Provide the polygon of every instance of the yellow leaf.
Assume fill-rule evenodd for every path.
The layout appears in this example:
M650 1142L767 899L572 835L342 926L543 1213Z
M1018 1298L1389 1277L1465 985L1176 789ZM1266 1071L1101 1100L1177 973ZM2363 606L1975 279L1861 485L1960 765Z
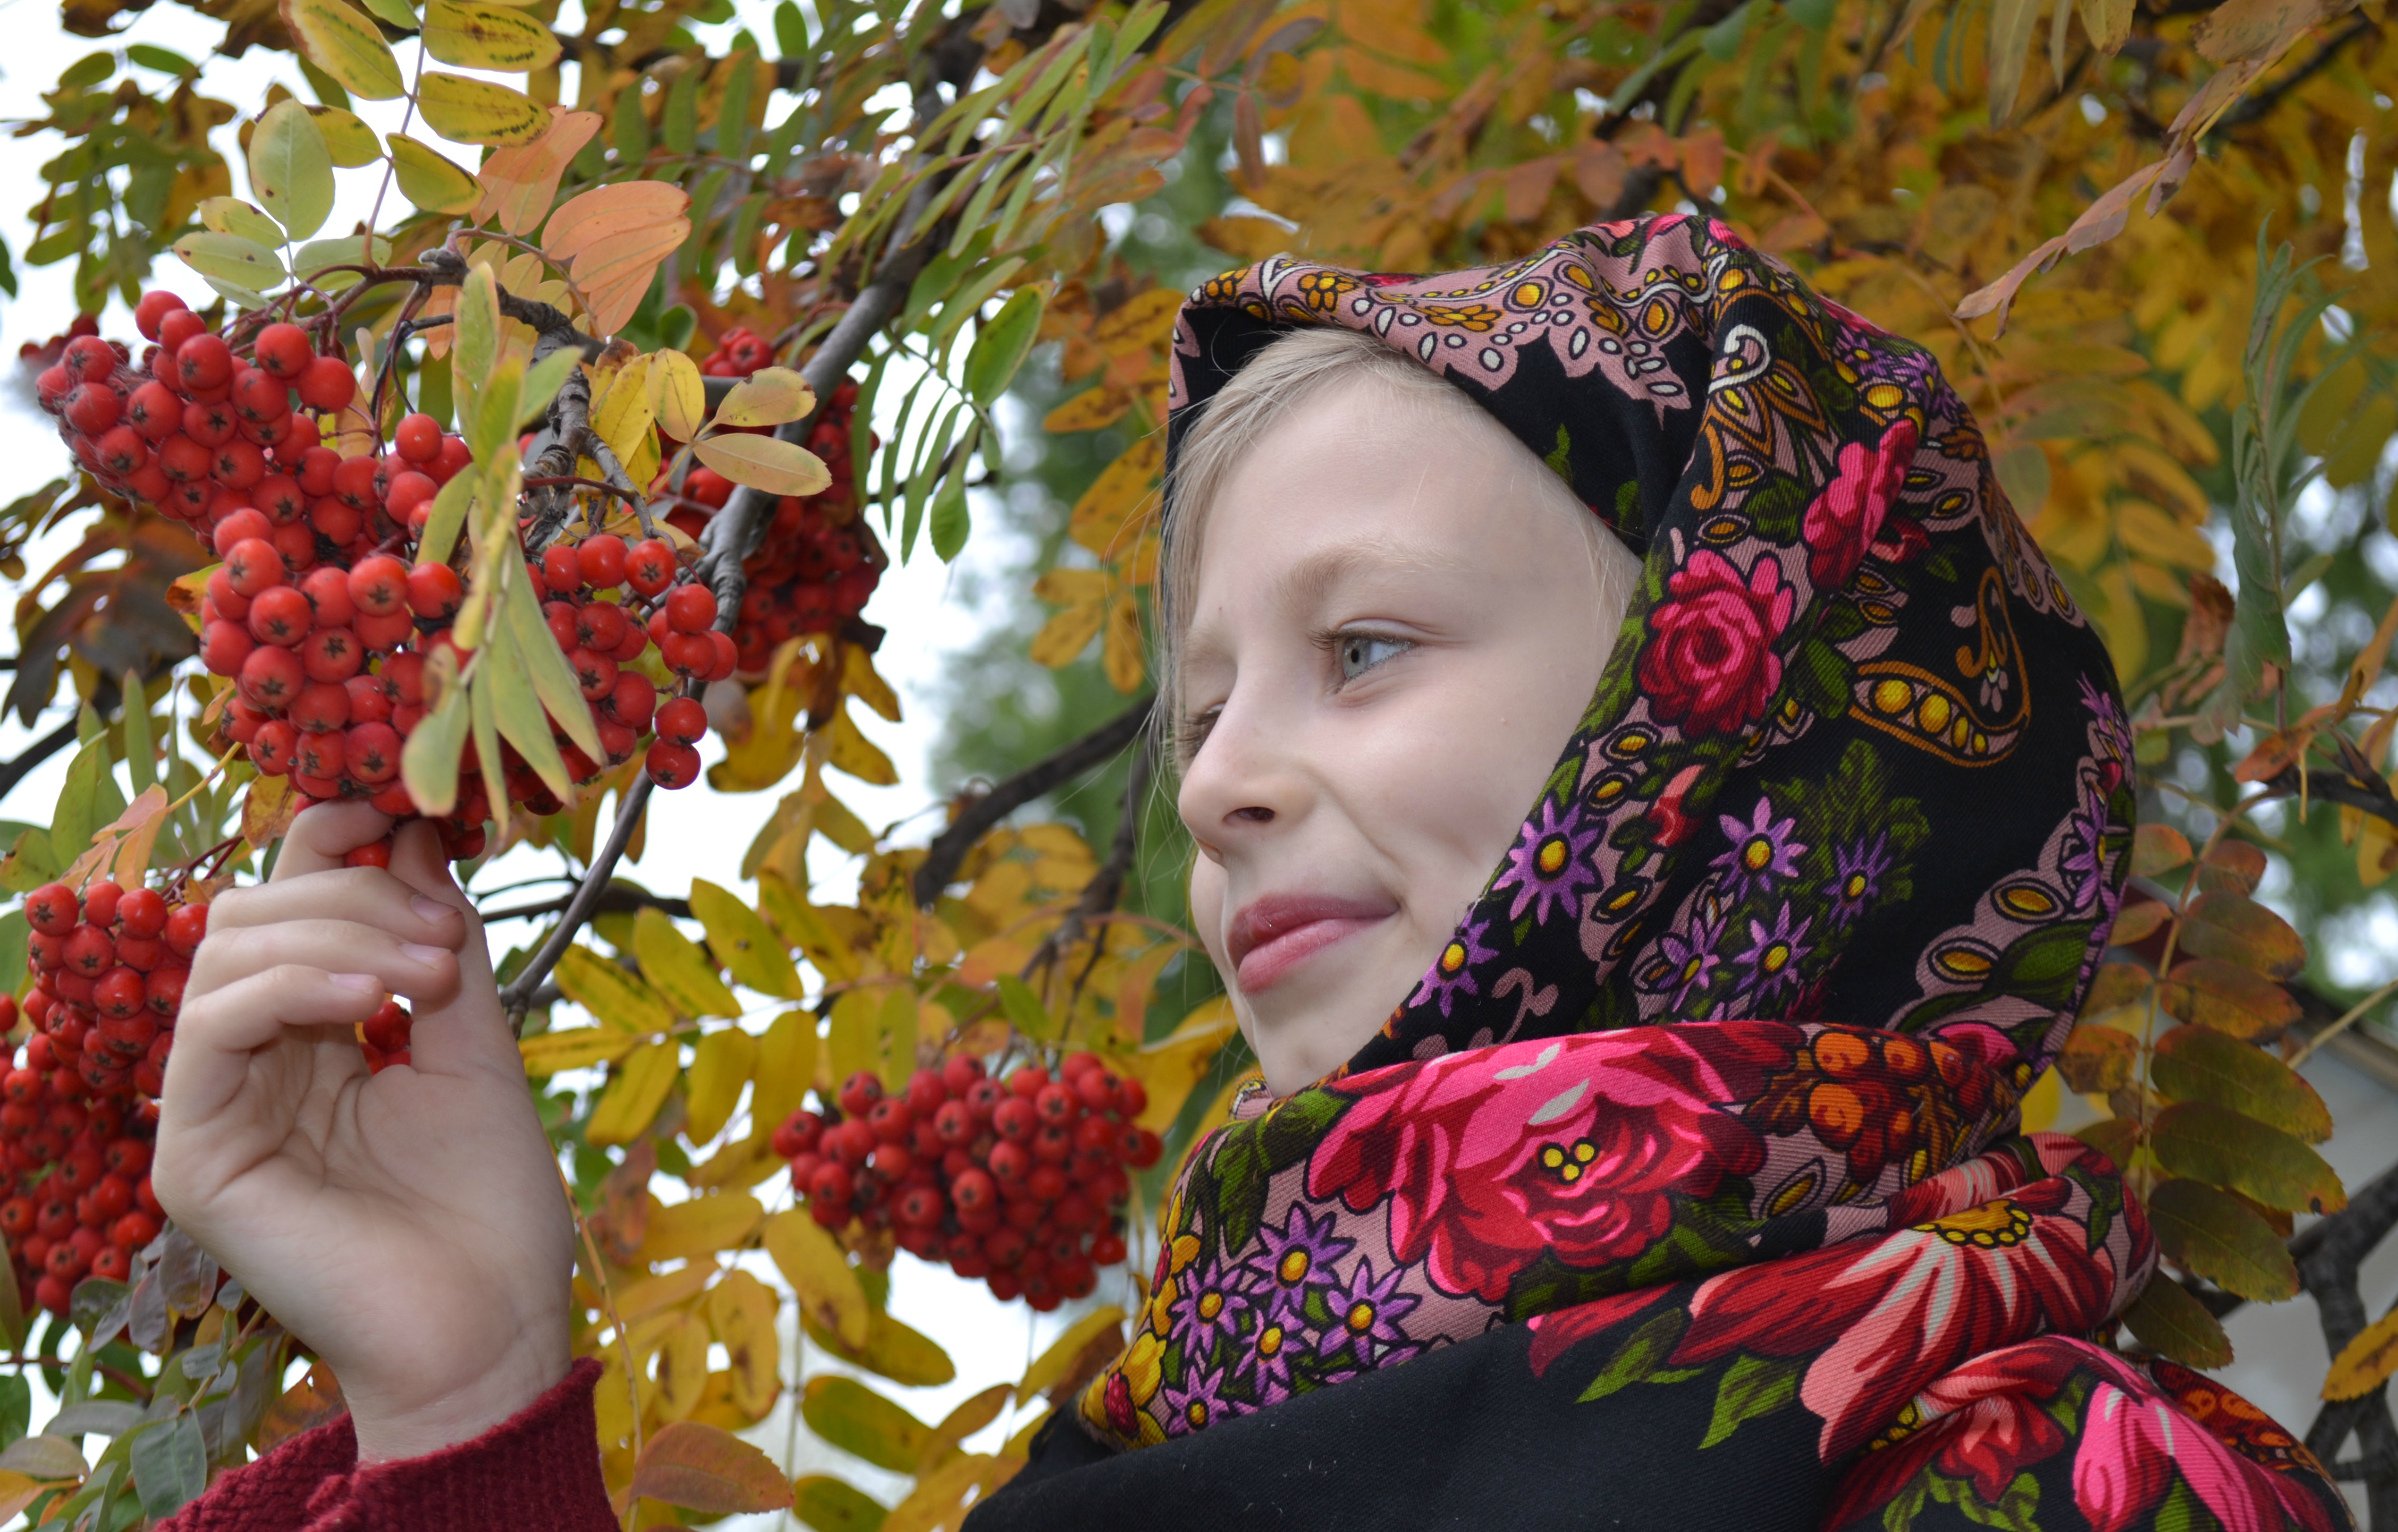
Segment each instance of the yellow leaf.
M801 1107L815 1076L817 1048L816 1016L804 1009L794 1009L775 1019L761 1039L751 1111L756 1133L768 1133Z
M717 428L772 427L800 419L815 410L815 394L797 371L780 365L763 368L734 385L716 411L712 422Z
M763 994L795 999L801 995L800 981L788 950L759 913L732 892L705 880L694 880L690 896L694 914L702 924L711 951L736 981Z
M769 1218L764 1231L764 1247L797 1296L805 1314L854 1349L864 1346L870 1332L870 1309L860 1280L837 1242L805 1209L793 1208Z
M277 9L304 57L340 84L351 95L370 100L391 100L405 94L405 85L395 57L373 19L339 0L282 0Z
M528 1076L544 1077L569 1069L583 1068L620 1059L641 1041L637 1034L611 1027L583 1027L543 1033L521 1040L519 1047Z
M447 214L463 213L475 205L481 191L472 175L424 143L396 131L389 136L389 150L397 184L409 201L423 211Z
M1051 569L1034 582L1034 595L1044 600L1064 603L1064 609L1053 615L1029 646L1030 657L1043 666L1056 668L1075 660L1101 628L1106 613L1107 575L1101 570Z
M989 1454L960 1454L921 1475L908 1494L882 1522L880 1532L931 1532L937 1528L955 1528L962 1523L961 1501L992 1472L997 1460Z
M1084 390L1056 407L1044 418L1042 430L1051 435L1100 429L1120 419L1130 407L1132 395L1102 386Z
M622 1063L614 1080L603 1090L586 1129L587 1140L596 1146L631 1142L651 1124L679 1074L680 1046L672 1041L644 1044Z
M688 442L697 435L706 416L704 386L696 365L681 351L665 348L651 355L647 381L652 413L664 432L678 440Z
M874 1312L866 1345L851 1349L820 1325L808 1324L809 1337L845 1359L888 1379L912 1387L936 1386L953 1381L957 1373L953 1362L936 1341L881 1310Z
M1129 693L1140 686L1146 670L1137 607L1130 592L1117 595L1108 608L1102 652L1103 669L1111 685L1121 692Z
M522 72L546 67L560 57L561 45L549 26L522 11L458 0L427 0L421 35L428 54L442 62L462 67L508 72Z
M744 1191L694 1197L684 1202L651 1207L639 1256L653 1265L734 1249L748 1239L764 1218L763 1208L755 1197Z
M752 1421L766 1415L780 1391L778 1301L774 1292L749 1272L733 1269L708 1294L709 1320L717 1340L726 1347L730 1363L731 1398L738 1409Z
M722 1130L755 1070L758 1048L757 1038L735 1026L706 1032L696 1046L687 1084L687 1121L684 1133L687 1141L696 1146L711 1142Z
M668 1420L686 1420L697 1406L705 1386L710 1335L707 1327L698 1316L685 1314L675 1320L655 1354L654 1367L659 1389L659 1413Z
M528 143L497 149L487 157L477 175L483 194L474 212L479 219L496 216L501 229L520 237L530 234L549 215L560 180L568 164L603 124L600 112L553 109L543 134Z
M1192 1089L1207 1075L1225 1041L1238 1029L1228 1001L1219 995L1193 1009L1169 1036L1134 1053L1111 1061L1124 1073L1140 1080L1148 1098L1138 1125L1160 1132L1175 1120Z
M632 1330L646 1320L687 1303L703 1292L717 1277L719 1269L713 1262L695 1262L670 1272L638 1279L619 1288L616 1293L616 1317L625 1326L629 1338Z
M740 1013L739 1003L715 971L708 957L660 910L645 907L635 915L633 948L645 978L685 1016L735 1017Z
M820 493L831 484L830 472L821 459L801 446L768 436L738 434L703 438L694 445L699 461L735 483L747 485L771 495L810 496Z
M656 991L618 965L579 945L567 948L554 973L563 994L608 1025L636 1033L663 1034L673 1026L674 1013Z
M655 421L647 378L651 358L637 357L628 362L611 377L606 392L595 404L592 413L593 428L622 461L629 465L648 442Z
M864 702L887 721L897 723L902 717L899 701L890 687L874 669L871 653L862 644L844 644L842 648L842 688Z
M1075 542L1106 558L1113 557L1127 524L1147 502L1163 471L1164 433L1156 430L1139 438L1098 475L1077 502L1069 521L1069 534Z
M383 147L374 130L355 114L341 108L326 106L309 106L307 110L316 123L336 168L356 168L372 163L382 155Z
M538 138L549 123L548 109L520 91L490 82L440 71L426 71L417 85L417 100L422 117L437 133L453 142L482 145L524 144Z
M887 786L898 784L899 775L890 758L863 735L845 706L836 712L825 732L828 742L827 764L874 785Z

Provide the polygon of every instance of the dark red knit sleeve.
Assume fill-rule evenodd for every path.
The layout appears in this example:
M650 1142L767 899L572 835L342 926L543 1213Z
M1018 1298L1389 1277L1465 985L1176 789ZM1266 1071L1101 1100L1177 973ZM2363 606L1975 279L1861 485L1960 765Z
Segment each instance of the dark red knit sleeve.
M603 1364L588 1356L577 1360L560 1382L521 1411L478 1437L417 1457L357 1466L354 1434L347 1414L297 1436L258 1460L227 1474L203 1496L158 1527L157 1532L504 1532L618 1532L602 1476L592 1394Z

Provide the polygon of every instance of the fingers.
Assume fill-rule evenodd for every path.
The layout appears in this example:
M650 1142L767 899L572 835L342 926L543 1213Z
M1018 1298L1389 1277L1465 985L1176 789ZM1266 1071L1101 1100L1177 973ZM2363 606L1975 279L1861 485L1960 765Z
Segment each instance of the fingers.
M311 805L297 816L284 837L271 880L275 882L343 866L345 853L386 838L394 822L362 800Z
M405 941L381 927L357 921L321 918L280 920L271 923L210 932L195 961L187 994L210 996L265 971L292 966L370 976L382 990L438 1002L453 992L458 981L458 956L445 946Z
M466 925L457 906L422 895L384 869L337 867L309 875L305 880L278 881L226 891L210 905L210 935L238 929L263 927L294 919L327 918L351 921L380 928L397 939L456 949L464 939Z
M413 891L413 899L445 907L461 921L463 939L458 943L462 977L471 984L478 974L487 979L490 969L479 917L471 900L455 881L431 823L420 820L403 825L395 837L388 873L394 882Z
M457 949L458 981L453 997L442 1004L415 1006L410 1036L411 1063L421 1073L439 1074L484 1071L521 1080L524 1064L502 1009L480 922L469 899L451 875L432 826L420 821L403 826L395 838L389 869L392 876L428 900L438 900L451 907L464 924L465 934Z
M383 1002L383 984L371 974L332 972L295 963L260 969L185 1004L175 1023L175 1046L167 1050L166 1093L158 1102L161 1132L171 1120L186 1128L213 1118L240 1092L248 1078L252 1053L281 1041L296 1027L348 1027L371 1017ZM361 1070L367 1059L350 1045Z

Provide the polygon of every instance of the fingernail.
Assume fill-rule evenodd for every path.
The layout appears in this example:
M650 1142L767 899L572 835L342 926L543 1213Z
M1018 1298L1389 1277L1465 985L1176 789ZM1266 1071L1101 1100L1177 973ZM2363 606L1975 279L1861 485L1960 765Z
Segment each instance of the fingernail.
M443 902L424 895L414 895L411 899L411 907L418 916L429 921L437 921L453 913L453 907Z
M346 972L330 975L331 982L338 987L363 992L379 991L382 987L381 981L373 975Z
M433 965L449 955L445 949L431 945L415 943L402 943L401 948L402 952L420 964Z

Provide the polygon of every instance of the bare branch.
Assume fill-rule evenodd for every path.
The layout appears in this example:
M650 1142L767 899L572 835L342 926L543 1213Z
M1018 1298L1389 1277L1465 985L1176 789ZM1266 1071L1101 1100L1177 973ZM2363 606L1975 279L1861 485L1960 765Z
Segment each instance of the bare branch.
M1069 779L1103 763L1139 735L1147 723L1155 698L1150 694L1108 722L1006 780L964 806L957 817L932 843L914 876L913 889L919 907L931 906L953 879L972 847L1010 813Z

